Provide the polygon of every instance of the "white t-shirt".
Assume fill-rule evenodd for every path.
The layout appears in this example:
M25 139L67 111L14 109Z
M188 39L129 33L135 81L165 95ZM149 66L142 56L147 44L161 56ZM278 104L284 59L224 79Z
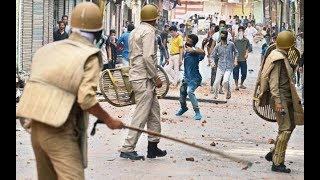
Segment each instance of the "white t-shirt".
M248 39L251 44L253 44L253 39L254 35L258 32L255 28L251 26L252 27L247 27L245 30L244 36Z
M236 38L238 36L238 32L239 24L233 24L232 26L232 30L234 33Z

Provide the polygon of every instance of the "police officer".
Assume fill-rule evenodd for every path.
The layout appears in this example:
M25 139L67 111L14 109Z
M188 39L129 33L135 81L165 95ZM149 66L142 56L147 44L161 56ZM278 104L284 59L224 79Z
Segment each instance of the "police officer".
M148 130L160 133L161 131L160 116L160 108L155 88L160 88L162 86L162 82L158 76L156 67L157 61L156 27L156 22L158 18L158 7L153 4L147 4L141 8L141 24L131 32L129 40L129 57L130 61L129 80L132 85L133 91L135 95L136 108L132 119L131 126L135 127L144 128L146 124ZM128 158L132 160L137 160L144 159L144 156L140 155L134 150L141 133L130 129L121 150L120 157L124 158ZM148 150L147 157L150 158L161 157L165 156L168 152L160 150L157 146L159 142L160 138L155 136L149 135L148 138Z
M38 50L35 54L32 61L32 72L28 81L25 87L23 95L17 109L17 117L21 117L31 119L31 136L32 146L36 157L38 178L39 180L58 179L71 179L84 180L84 170L87 166L87 140L88 112L102 120L111 129L119 129L123 128L123 123L118 119L112 117L101 108L95 96L100 69L102 64L100 50L93 45L94 40L99 40L103 28L102 21L102 14L96 4L85 2L77 5L73 10L71 19L72 33L68 39L48 44Z
M260 89L262 93L258 97L261 102L269 102L275 112L276 120L278 124L278 135L273 149L264 157L269 161L273 162L271 170L280 172L289 173L292 171L284 165L286 149L291 135L298 121L303 121L303 109L295 87L292 81L294 72L288 60L288 52L294 45L294 36L292 32L288 31L283 31L278 34L276 41L276 49L271 52L268 56L261 72L261 87Z

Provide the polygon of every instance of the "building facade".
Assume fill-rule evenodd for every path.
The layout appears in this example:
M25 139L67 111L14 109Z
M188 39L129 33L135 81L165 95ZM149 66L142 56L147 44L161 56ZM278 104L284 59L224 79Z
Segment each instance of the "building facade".
M117 36L120 36L122 32L122 27L125 25L126 21L132 22L137 26L140 22L140 13L141 7L146 3L154 3L162 6L162 1L156 0L140 1L142 0L16 0L16 67L17 71L23 71L28 72L30 71L32 58L35 52L41 47L53 41L53 32L54 28L63 15L69 15L69 23L71 18L71 13L74 7L81 2L89 1L97 4L100 8L103 15L104 33L108 35L111 28L117 31Z
M19 71L24 71L29 72L31 67L31 61L34 54L40 47L53 41L53 30L57 23L65 13L69 18L74 7L78 3L83 1L81 0L16 0L16 69Z

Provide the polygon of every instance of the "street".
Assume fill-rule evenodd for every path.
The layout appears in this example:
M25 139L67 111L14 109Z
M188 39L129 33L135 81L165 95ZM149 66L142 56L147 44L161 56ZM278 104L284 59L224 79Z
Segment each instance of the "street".
M90 116L90 123L88 131L88 166L85 170L86 179L91 180L120 179L194 179L246 179L304 179L304 126L297 126L293 132L287 148L285 165L293 171L289 174L279 173L271 171L272 162L265 161L264 156L274 144L268 144L268 139L276 139L277 133L277 124L265 121L256 115L252 107L252 98L260 63L261 42L253 45L253 53L249 53L248 66L247 78L244 84L247 88L234 91L234 81L231 77L232 96L225 104L203 102L198 103L203 117L199 122L193 119L194 114L190 101L186 102L190 110L180 117L174 116L180 105L178 100L160 99L162 134L174 137L232 155L253 162L253 167L245 168L239 163L223 158L216 154L211 154L189 146L162 138L158 145L160 149L165 149L168 153L165 157L140 161L133 161L121 158L119 150L123 144L128 130L110 130L106 125L98 124L95 136L89 136L96 117ZM16 120L16 179L37 179L36 165L29 134L20 126L19 120ZM200 69L203 79L203 85L196 90L197 99L213 99L213 94L209 94L211 73L206 58L200 64ZM117 116L129 125L136 105L121 107L115 107L106 102L101 102L102 107L112 115ZM147 155L147 134L142 134L136 146L137 153ZM169 89L168 96L179 97L179 89ZM204 36L200 36L198 45L199 47ZM185 159L193 157L195 161L188 161ZM223 99L225 95L219 95L218 99ZM301 90L297 91L301 96ZM215 147L211 145L214 141Z

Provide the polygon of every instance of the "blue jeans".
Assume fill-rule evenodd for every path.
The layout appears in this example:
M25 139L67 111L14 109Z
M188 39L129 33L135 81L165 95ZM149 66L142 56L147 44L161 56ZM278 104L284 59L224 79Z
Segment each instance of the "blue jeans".
M164 54L163 53L160 49L160 61L159 66L160 64L163 68L165 64L165 62L163 62L164 56ZM168 48L168 47L166 46L165 48L167 52Z
M246 79L247 73L247 62L245 61L240 61L239 63L238 61L238 66L234 67L233 72L233 78L234 80L238 80L239 78L239 69L241 69L241 81L244 81Z
M182 109L187 109L187 105L186 100L187 95L188 95L191 102L194 110L195 112L199 112L199 108L197 99L194 93L198 86L196 83L192 82L186 83L183 79L182 81L182 85L180 87L180 99L179 97L180 104Z

